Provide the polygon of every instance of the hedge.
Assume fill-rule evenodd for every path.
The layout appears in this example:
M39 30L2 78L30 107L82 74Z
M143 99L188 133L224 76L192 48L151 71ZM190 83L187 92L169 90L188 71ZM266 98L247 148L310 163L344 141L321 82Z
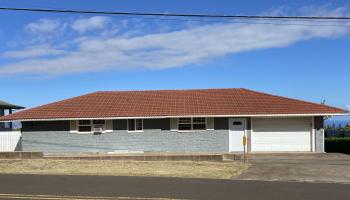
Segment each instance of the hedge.
M327 137L329 138L325 138L325 151L328 152L336 152L350 154L350 137Z

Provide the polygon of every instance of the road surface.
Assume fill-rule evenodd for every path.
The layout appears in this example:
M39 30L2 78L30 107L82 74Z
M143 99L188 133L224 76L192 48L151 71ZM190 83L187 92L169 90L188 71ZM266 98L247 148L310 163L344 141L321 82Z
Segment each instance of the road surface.
M252 199L267 200L280 199L287 200L306 199L311 200L350 199L350 184L322 183L282 182L275 182L253 181L231 180L192 179L170 178L142 177L121 177L99 176L78 176L56 175L22 175L0 174L0 199L90 199L112 199L118 197L122 199L164 198L173 199L208 199L212 200L231 199Z

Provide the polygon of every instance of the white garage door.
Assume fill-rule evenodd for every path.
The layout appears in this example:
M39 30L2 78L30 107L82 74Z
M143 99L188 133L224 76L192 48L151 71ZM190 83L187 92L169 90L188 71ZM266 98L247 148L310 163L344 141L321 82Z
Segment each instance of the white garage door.
M256 152L261 151L311 151L311 125L312 118L253 118L252 121L251 150Z

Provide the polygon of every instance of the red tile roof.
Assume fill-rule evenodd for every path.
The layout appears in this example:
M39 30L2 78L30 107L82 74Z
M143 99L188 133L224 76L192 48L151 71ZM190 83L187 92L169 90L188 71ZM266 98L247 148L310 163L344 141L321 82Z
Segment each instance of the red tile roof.
M143 117L190 116L242 116L269 115L320 115L345 114L348 112L338 108L284 97L272 95L245 89L200 89L198 90L165 90L131 91L105 91L92 93L48 104L19 112L0 118L0 120L24 120L47 119L92 118Z

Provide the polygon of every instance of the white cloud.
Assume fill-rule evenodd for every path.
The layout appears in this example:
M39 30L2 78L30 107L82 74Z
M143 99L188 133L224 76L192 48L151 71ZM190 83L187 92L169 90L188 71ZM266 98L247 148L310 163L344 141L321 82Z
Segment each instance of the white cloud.
M285 47L295 43L301 41L319 38L329 38L338 37L349 33L350 29L348 27L292 25L279 26L268 24L226 24L220 23L195 27L185 28L179 30L160 33L151 33L144 35L132 35L120 37L115 36L108 38L87 38L78 41L78 46L74 47L76 50L66 54L49 59L29 59L10 64L0 66L0 75L9 74L29 74L56 75L94 71L122 69L162 69L197 64L213 59L224 56L242 52L263 49ZM303 22L303 24L308 23L312 24L312 22ZM87 29L81 28L82 31Z
M350 113L350 105L347 105L347 109Z
M308 15L319 16L344 16L344 12L345 13L348 11L349 7L339 7L332 9L332 5L330 4L324 4L326 5L319 6L311 5L307 6L303 6L300 10L300 14L308 16Z
M30 23L25 26L25 30L28 32L35 34L50 33L54 32L55 31L60 27L61 23L57 20L48 19L44 18L45 19L39 19L38 21Z
M107 17L101 16L95 16L93 17L81 19L76 20L71 26L72 29L81 33L85 33L83 32L99 29L104 29L106 26L110 21L111 20Z
M65 53L65 51L52 48L51 46L45 45L41 45L37 46L34 46L28 47L24 49L16 51L7 51L2 53L2 56L6 58L30 58L46 56L55 55L60 55Z

